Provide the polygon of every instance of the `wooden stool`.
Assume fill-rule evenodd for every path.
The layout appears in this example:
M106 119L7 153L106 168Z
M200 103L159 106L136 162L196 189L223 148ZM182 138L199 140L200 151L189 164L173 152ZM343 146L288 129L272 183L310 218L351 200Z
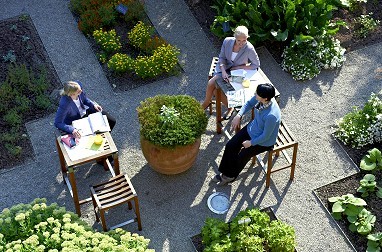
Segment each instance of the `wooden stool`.
M218 57L213 57L211 63L208 76L208 80L210 80L213 76L213 74L219 59ZM212 105L214 102L212 99L211 101L208 107L209 107L209 114L212 115Z
M138 230L142 230L139 210L138 199L137 195L127 175L121 174L111 178L109 181L96 185L90 187L94 210L96 217L96 221L99 222L98 211L100 216L102 226L104 231L108 230L105 220L105 212L112 208L124 203L128 203L128 208L132 209L131 201L134 200L135 205L134 208L136 217L134 218L112 227L109 229L114 229L131 223L136 221L138 224Z
M273 173L287 168L291 168L290 175L290 180L293 180L296 162L296 159L298 147L298 143L295 139L288 127L282 122L281 122L276 143L273 150L268 151L267 165L265 165L259 154L252 159L252 163L255 163L257 160L266 174L266 187L268 188L270 185L271 173ZM275 154L275 157L279 157L280 152L281 151L288 163L287 165L280 167L273 167L273 154ZM293 148L293 153L292 160L289 156L285 150L289 148Z

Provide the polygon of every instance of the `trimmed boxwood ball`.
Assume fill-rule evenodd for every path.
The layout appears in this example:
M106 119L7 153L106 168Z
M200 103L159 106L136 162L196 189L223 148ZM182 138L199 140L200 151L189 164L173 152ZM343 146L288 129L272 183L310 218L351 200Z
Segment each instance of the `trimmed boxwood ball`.
M178 146L186 145L194 143L205 131L207 126L207 117L199 102L193 97L186 95L159 95L147 98L137 107L138 117L141 126L140 131L141 136L155 145L171 148Z

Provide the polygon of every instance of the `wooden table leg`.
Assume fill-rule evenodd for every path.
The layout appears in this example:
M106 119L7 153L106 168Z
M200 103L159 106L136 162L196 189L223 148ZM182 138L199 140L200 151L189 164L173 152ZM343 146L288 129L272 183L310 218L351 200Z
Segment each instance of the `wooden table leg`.
M222 120L221 115L222 114L221 101L222 92L221 88L217 85L216 86L216 130L217 134L221 134L221 124Z
M61 169L62 176L64 176L64 175L67 171L65 162L63 154L59 145L59 143L56 137L56 147L59 157L59 158Z
M115 175L119 175L120 174L119 161L118 157L118 153L114 153L113 155L114 163L114 169Z
M75 179L74 170L72 166L69 170L68 174L70 183L71 184L73 200L75 206L76 212L79 215L77 216L81 216L81 212L79 200L77 188Z

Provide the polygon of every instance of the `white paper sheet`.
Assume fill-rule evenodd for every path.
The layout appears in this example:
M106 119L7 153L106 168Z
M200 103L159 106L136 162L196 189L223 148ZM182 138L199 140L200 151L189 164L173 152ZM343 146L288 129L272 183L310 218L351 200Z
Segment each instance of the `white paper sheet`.
M93 139L93 136L89 135L91 136L84 136L79 139L79 142L75 147L71 148L69 147L65 144L63 144L66 150L69 157L72 161L74 161L91 156L96 154L103 150L102 149L102 148L99 150L93 150L89 149L89 142L92 137Z

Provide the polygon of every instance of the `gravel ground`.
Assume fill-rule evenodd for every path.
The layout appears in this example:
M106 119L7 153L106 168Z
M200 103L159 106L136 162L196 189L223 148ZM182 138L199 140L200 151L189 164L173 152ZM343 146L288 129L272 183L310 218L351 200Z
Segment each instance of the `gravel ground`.
M348 54L346 63L339 71L325 71L312 81L301 83L293 81L289 75L283 72L265 48L258 48L263 70L281 93L282 117L299 141L299 148L295 180L290 184L288 171L276 173L269 189L265 189L264 175L258 168L248 167L231 186L217 187L209 182L214 174L223 153L226 136L215 134L215 116L211 115L206 133L202 138L201 150L195 165L187 172L174 176L156 174L147 164L141 152L139 142L139 127L135 109L141 100L159 93L174 94L189 94L203 100L210 60L218 53L207 38L185 4L183 0L146 0L147 12L160 35L180 48L184 74L121 93L113 92L85 37L78 30L75 21L67 7L69 0L12 1L0 0L0 20L24 13L30 14L61 80L79 79L85 84L88 95L117 116L117 124L112 134L119 150L121 170L129 175L139 196L143 230L139 232L135 224L125 227L130 231L140 233L151 240L151 247L159 251L194 251L189 238L199 232L206 217L218 217L228 220L238 212L249 206L272 207L278 218L294 226L297 234L297 251L351 251L345 240L328 217L311 190L356 172L355 168L330 135L334 121L351 110L352 105L362 105L372 92L379 92L381 84L374 71L382 65L382 44L377 44ZM28 123L27 128L31 137L36 157L25 164L0 173L0 209L19 203L27 203L38 197L46 197L50 203L57 202L74 212L73 203L59 172L59 163L53 140L53 114L40 120ZM107 179L109 175L98 165L85 165L76 174L81 196L88 196L88 185ZM226 215L218 216L209 211L206 204L209 194L219 190L231 196L231 207ZM82 205L82 218L99 230L101 226L95 222L91 204ZM110 223L124 217L125 211L109 213Z

